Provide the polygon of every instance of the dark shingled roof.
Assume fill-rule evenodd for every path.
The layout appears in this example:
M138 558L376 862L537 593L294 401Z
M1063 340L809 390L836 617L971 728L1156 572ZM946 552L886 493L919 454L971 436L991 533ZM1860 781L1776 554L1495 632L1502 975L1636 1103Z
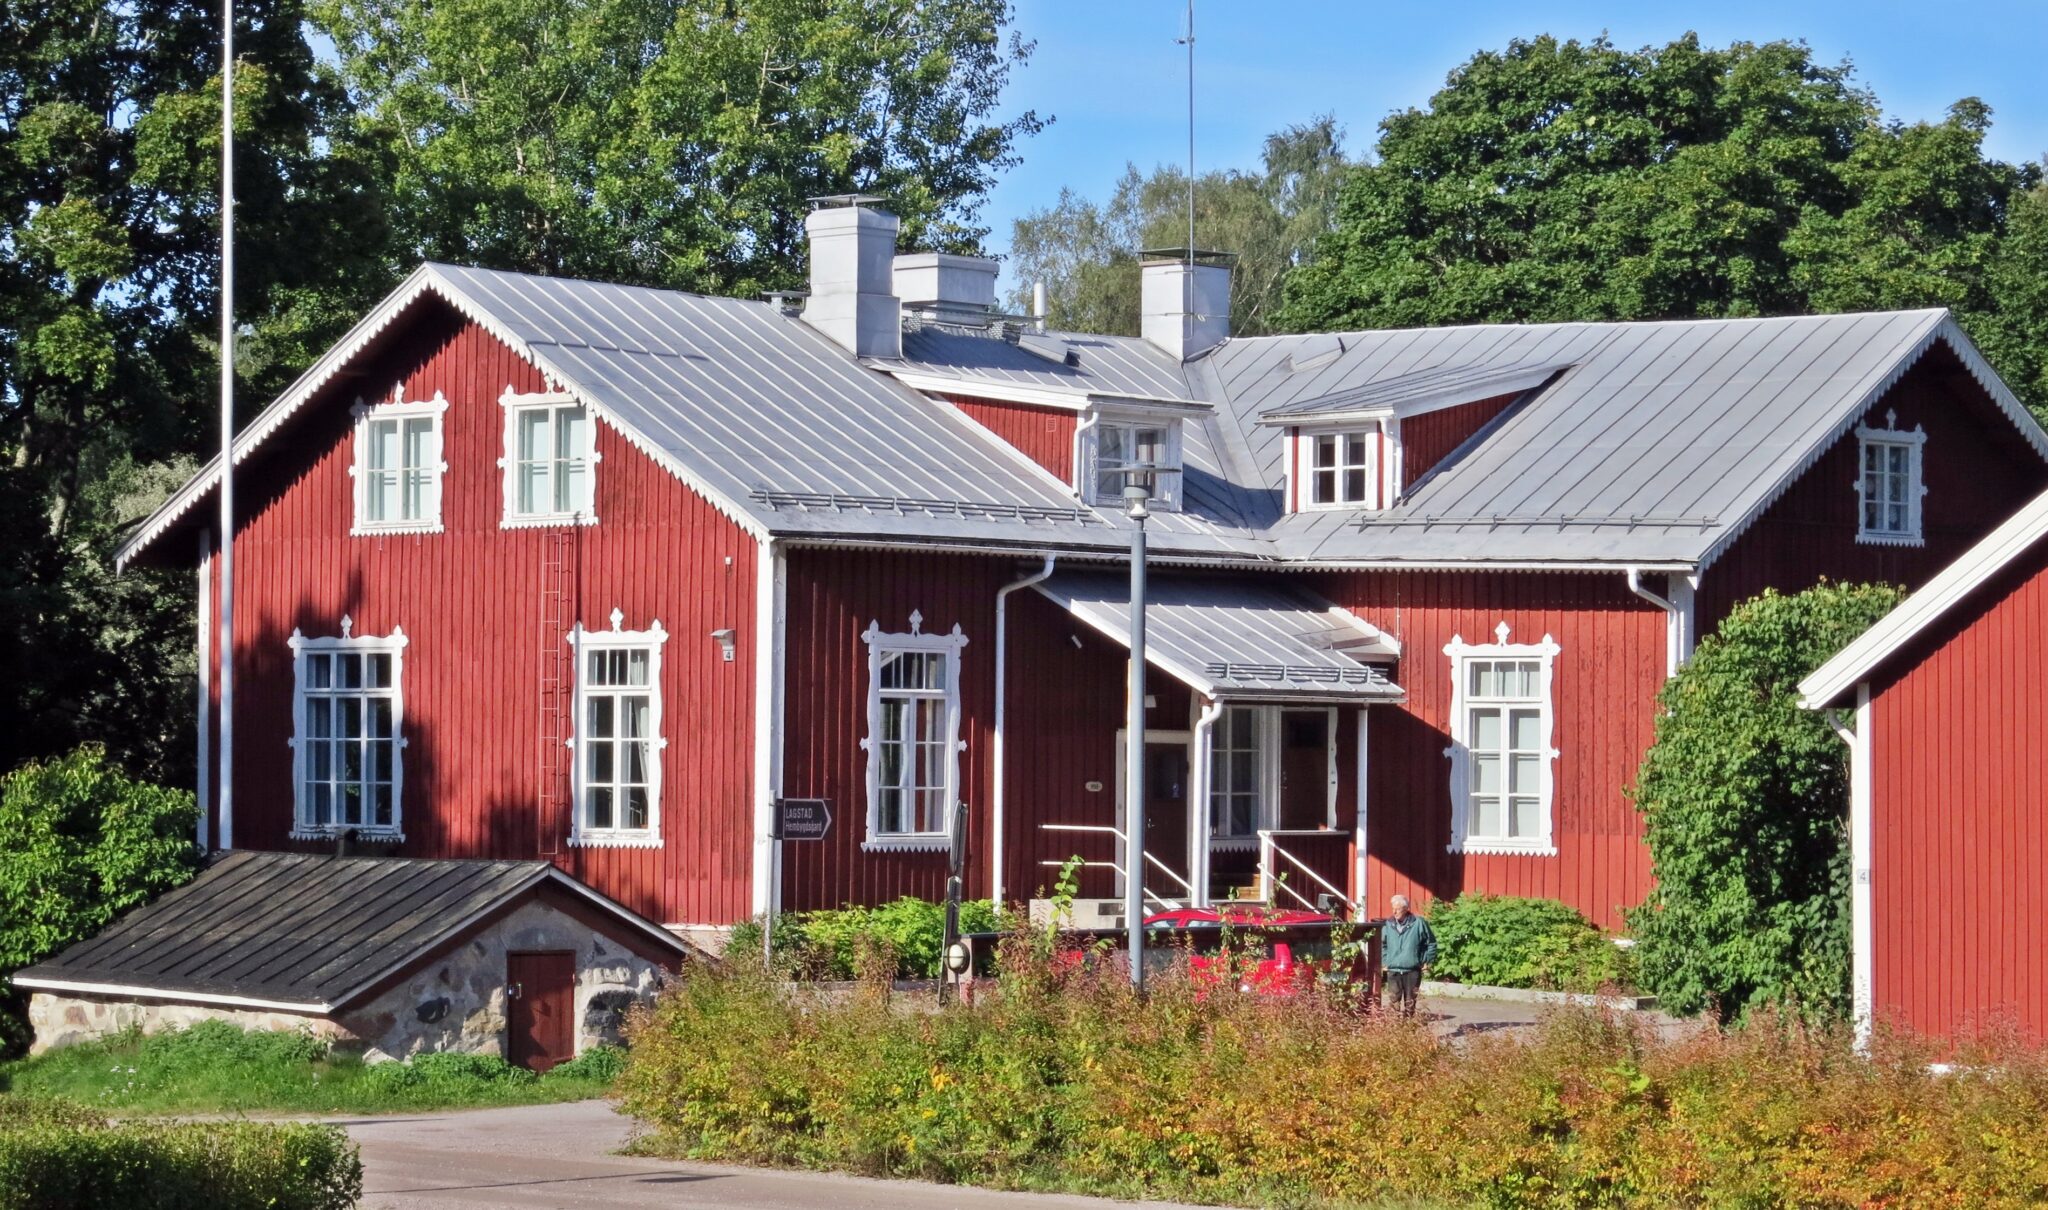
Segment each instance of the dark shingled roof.
M690 953L684 942L541 861L483 861L331 856L237 850L219 857L193 881L117 918L106 930L14 975L16 985L101 986L181 998L251 1000L318 1011L335 1010L528 891L554 879L645 938L665 941L681 960Z

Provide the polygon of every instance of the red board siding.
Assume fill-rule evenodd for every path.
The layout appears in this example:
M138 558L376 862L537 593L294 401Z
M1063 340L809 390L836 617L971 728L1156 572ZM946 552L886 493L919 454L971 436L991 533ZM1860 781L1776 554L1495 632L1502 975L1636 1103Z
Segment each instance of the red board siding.
M539 372L481 330L440 313L419 319L309 407L272 461L243 475L244 526L236 547L236 845L257 848L291 847L292 631L335 636L346 613L358 634L407 633L404 670L403 856L552 858L566 870L645 915L668 922L723 923L748 915L755 541L606 426L597 427L595 526L501 530L502 392L544 390ZM661 848L569 849L566 788L557 790L558 818L541 821L542 653L560 650L566 636L541 624L551 545L565 555L557 579L587 628L604 628L614 607L635 630L659 619L669 634L662 660L664 734ZM352 538L350 406L358 393L384 395L396 381L411 399L445 395L444 533ZM708 632L728 626L739 633L737 657L726 663Z
M1521 396L1511 394L1423 413L1403 419L1400 425L1403 461L1401 490L1405 491L1487 423L1497 417Z
M1621 574L1418 572L1356 572L1314 576L1319 591L1397 637L1404 646L1396 678L1409 695L1405 706L1372 708L1369 729L1368 901L1377 912L1394 892L1447 899L1468 890L1559 898L1610 928L1621 925L1621 909L1640 903L1652 882L1639 816L1626 796L1652 735L1655 695L1665 677L1665 615L1630 593ZM1502 620L1510 624L1510 642L1536 642L1549 633L1561 647L1554 669L1555 857L1450 854L1449 745L1451 662L1442 649L1456 634L1473 643L1491 642Z
M2048 1039L2048 811L2048 747L2048 640L2048 543L2043 543L1976 595L1972 603L1902 658L1898 680L1872 685L1874 1005L1877 1017L1925 1033L1954 1036L1974 1028L2012 1022L2037 1040Z
M1881 427L1891 410L1900 429L1925 428L1923 520L1927 542L1919 548L1858 543L1858 442L1853 432L1846 434L1705 571L1697 603L1699 633L1709 635L1731 608L1770 587L1793 593L1825 579L1837 582L1889 582L1917 588L2048 485L2048 468L1944 346L1937 346L1867 413L1869 421Z
M969 417L1023 453L1063 482L1071 484L1073 477L1073 446L1079 415L1070 410L964 397L948 396L948 400Z

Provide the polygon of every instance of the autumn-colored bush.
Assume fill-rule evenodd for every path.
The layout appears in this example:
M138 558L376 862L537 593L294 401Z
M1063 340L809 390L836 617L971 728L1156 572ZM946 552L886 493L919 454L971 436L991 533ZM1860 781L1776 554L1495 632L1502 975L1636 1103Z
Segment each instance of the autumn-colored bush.
M873 994L839 999L786 991L749 964L692 973L641 1019L618 1096L650 1130L645 1146L669 1155L842 1169L963 1183L1283 1206L1407 1203L1502 1206L2040 1206L2048 1195L2048 1056L2015 1043L1989 1044L1953 1059L1966 1074L1932 1075L1927 1047L1883 1038L1868 1058L1856 1056L1843 1033L1764 1011L1725 1033L1700 1024L1668 1039L1636 1016L1560 1008L1525 1036L1484 1035L1446 1043L1416 1024L1362 1017L1334 1000L1279 1001L1213 993L1169 973L1138 999L1108 962L1069 967L1020 951L1006 955L1005 978L969 1004L934 1010Z

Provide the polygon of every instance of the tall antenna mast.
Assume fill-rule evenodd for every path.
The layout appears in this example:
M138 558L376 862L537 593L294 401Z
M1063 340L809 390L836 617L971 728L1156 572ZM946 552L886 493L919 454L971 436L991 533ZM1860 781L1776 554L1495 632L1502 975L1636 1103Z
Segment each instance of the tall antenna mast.
M233 373L235 343L233 277L234 182L233 178L234 0L222 0L222 56L221 245L219 293L220 325L219 437L220 441L219 550L219 622L218 626L220 723L218 753L218 847L232 849L233 616L234 509L232 475L232 444L234 432Z
M1184 262L1190 266L1194 263L1195 237L1195 96L1194 51L1195 47L1194 0L1187 0L1185 37L1181 40L1187 48L1188 108L1188 151L1187 218L1188 228Z

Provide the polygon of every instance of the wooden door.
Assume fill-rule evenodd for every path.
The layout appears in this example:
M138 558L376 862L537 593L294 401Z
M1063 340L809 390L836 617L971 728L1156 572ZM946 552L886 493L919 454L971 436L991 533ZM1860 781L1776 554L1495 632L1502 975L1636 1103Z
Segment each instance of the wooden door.
M1330 721L1325 709L1282 712L1281 794L1278 827L1287 830L1311 830L1329 826L1330 762Z
M509 1063L542 1072L575 1057L574 1006L575 956L567 952L514 953L507 955L507 1046Z
M1185 877L1188 855L1187 749L1183 740L1146 745L1145 851L1175 874ZM1144 883L1150 893L1179 904L1188 901L1188 888L1148 860Z

